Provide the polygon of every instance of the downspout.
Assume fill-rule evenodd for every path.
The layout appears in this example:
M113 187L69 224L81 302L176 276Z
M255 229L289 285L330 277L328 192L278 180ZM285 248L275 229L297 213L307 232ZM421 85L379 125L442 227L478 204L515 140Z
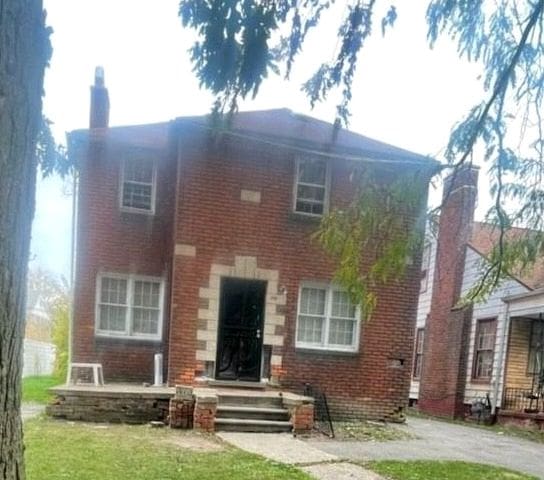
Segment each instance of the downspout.
M498 362L493 395L492 411L492 415L496 415L497 404L499 396L501 393L500 385L504 382L505 353L506 345L510 329L510 325L509 304L507 301L506 307L503 333L499 353L499 362Z
M67 377L66 382L68 385L70 373L70 364L72 363L73 341L74 304L75 292L76 254L77 219L77 215L78 179L77 170L74 165L72 180L72 225L71 238L70 281L70 287L68 329L68 342Z

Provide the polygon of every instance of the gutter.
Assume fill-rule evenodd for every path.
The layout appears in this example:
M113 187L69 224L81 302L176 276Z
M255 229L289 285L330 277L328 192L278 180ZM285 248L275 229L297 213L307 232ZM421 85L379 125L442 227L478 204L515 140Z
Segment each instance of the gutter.
M67 374L66 385L69 381L70 371L70 364L72 363L73 349L72 345L73 341L74 306L75 292L76 258L77 231L78 205L78 174L77 169L74 164L74 168L72 178L72 223L71 236L70 269L70 291L68 321L68 343ZM68 144L70 144L70 135L68 135Z

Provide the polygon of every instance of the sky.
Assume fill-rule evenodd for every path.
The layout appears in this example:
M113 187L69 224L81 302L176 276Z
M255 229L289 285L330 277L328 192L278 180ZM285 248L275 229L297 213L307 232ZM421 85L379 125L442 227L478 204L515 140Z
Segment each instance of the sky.
M45 79L44 113L54 122L53 129L57 141L65 143L65 132L88 126L90 85L97 65L103 66L111 103L110 126L167 121L178 116L210 113L213 96L200 88L193 73L188 51L196 37L193 32L183 28L177 14L179 0L44 0L48 23L52 28L53 55ZM479 66L459 59L454 42L444 36L431 51L426 40L425 10L429 0L397 0L398 15L397 24L382 37L379 27L361 52L353 90L351 130L385 142L442 160L441 154L448 141L450 130L483 95ZM335 117L335 96L312 110L300 87L321 62L331 60L338 45L335 33L347 3L339 0L321 26L309 36L289 82L275 75L265 82L256 99L243 101L241 110L287 107L294 111L332 122ZM72 202L69 182L53 177L39 180L31 252L31 263L68 277L70 268ZM476 216L482 218L488 202L484 195L485 169L480 176L480 200ZM433 202L440 196L439 190L432 190L430 197Z

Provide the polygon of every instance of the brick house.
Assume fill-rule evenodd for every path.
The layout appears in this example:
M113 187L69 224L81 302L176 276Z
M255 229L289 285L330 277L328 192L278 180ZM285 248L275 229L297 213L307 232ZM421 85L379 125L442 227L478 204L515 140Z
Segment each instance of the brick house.
M421 257L410 259L405 277L377 291L380 300L371 322L362 324L357 306L351 304L348 295L332 281L336 265L311 238L321 218L328 210L349 204L357 188L351 181L353 172L370 164L382 175L384 183L393 181L400 171L416 172L424 192L437 163L426 157L343 130L334 137L332 125L285 109L237 113L229 130L218 134L211 129L206 117L182 117L169 122L136 126L108 127L109 99L100 71L91 92L90 129L71 132L68 147L79 168L75 302L73 333L73 362L102 362L106 381L152 382L155 353L164 355L164 377L170 385L218 382L256 382L300 392L306 382L326 391L333 414L344 417L396 418L407 404ZM414 223L425 208L413 212Z
M444 190L451 193L445 199L436 234L432 236L428 230L423 254L421 283L414 343L414 356L410 397L422 411L442 416L463 417L470 411L472 404L489 396L492 410L502 422L539 419L544 423L544 303L544 260L538 262L530 269L512 274L495 289L485 302L476 303L464 308L458 308L457 303L476 283L487 263L487 257L498 241L500 232L491 225L473 220L477 194L478 169L474 168L465 170L455 177L446 179ZM528 232L513 228L507 235L514 237Z

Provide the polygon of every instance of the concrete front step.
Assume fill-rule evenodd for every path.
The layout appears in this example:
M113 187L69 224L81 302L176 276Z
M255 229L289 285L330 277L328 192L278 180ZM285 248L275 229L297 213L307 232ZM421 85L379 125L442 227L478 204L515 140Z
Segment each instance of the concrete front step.
M260 407L248 406L219 405L217 409L217 418L252 419L266 420L289 421L289 414L288 410L281 408Z
M268 385L265 383L260 382L242 381L218 380L211 380L207 382L209 386L216 387L221 387L241 389L254 390L265 390Z
M253 395L219 394L218 397L218 406L240 406L266 408L282 408L283 405L281 397L277 396L259 395Z
M291 432L292 427L289 421L266 420L252 419L228 418L216 418L215 423L215 431L255 432L270 433L287 432Z

